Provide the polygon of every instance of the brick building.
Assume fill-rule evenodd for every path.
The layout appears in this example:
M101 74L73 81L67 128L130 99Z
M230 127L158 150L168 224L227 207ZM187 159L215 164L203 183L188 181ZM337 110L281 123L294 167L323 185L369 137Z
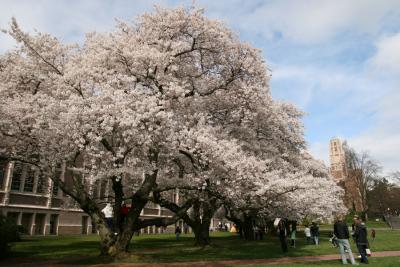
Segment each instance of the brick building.
M345 152L341 140L338 138L333 138L330 142L329 150L330 160L330 173L333 177L335 182L339 185L345 190L344 203L348 209L358 212L364 211L363 203L361 195L359 188L357 184L357 176L361 174L359 170L352 170L347 168Z
M26 234L33 235L56 235L79 234L95 234L96 230L89 216L81 210L75 202L61 191L58 187L53 184L51 179L41 176L35 168L27 164L12 162L0 162L0 211L3 215L13 219L19 225L23 226ZM173 215L170 211L152 203L149 203L142 212L142 216L150 218L161 217L167 217ZM106 181L96 185L93 190L100 202L105 204L108 200L107 195L110 186ZM174 226L172 225L164 229L152 226L142 229L142 233L150 233L173 232ZM60 170L59 175L68 184L68 174ZM171 196L175 202L179 202L179 193L175 193ZM183 222L177 222L182 226Z

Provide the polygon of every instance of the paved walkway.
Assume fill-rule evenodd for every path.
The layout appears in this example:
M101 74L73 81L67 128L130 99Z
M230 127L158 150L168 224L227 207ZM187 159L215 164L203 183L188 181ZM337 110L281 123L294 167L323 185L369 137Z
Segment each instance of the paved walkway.
M192 267L215 267L242 266L260 264L267 265L296 263L313 262L333 260L338 260L338 264L340 259L339 254L333 254L329 255L311 256L291 257L264 259L228 260L211 262L209 261L193 262L171 263L141 263L137 264L123 263L101 264L91 265L84 265L80 266L76 265L71 265L56 263L10 263L0 262L0 266L6 266L10 267L15 266L26 267L30 266L45 267L183 267L187 266ZM381 257L400 256L400 251L384 251L380 252L373 252L372 258Z

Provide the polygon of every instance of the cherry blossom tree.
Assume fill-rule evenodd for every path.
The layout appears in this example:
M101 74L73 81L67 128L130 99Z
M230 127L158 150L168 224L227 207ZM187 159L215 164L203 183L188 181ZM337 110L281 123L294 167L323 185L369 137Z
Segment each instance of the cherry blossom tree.
M8 33L19 43L19 47L0 56L0 152L2 158L33 164L75 201L94 221L100 233L102 254L115 256L126 251L134 231L150 225L168 225L182 217L194 230L197 243L204 245L209 243L208 230L212 216L223 203L236 203L237 207L253 207L255 202L272 213L274 209L270 202L277 202L275 209L284 207L293 214L305 207L294 205L295 192L304 181L313 180L305 174L301 152L305 147L301 123L301 113L291 105L273 101L268 88L269 72L259 50L243 42L221 22L206 18L200 9L167 9L157 8L155 12L142 14L134 23L119 22L115 30L105 33L88 33L83 45L66 45L48 34L38 33L32 35L22 31L14 18ZM108 227L101 211L102 205L92 194L93 188L104 181L111 183L110 195L114 208L114 219L118 234ZM176 214L171 218L142 219L139 214L150 200L172 210ZM120 208L124 200L133 204L125 221ZM182 197L179 203L169 200L168 196L178 190ZM65 166L62 176L58 175L61 166ZM317 213L318 206L311 211Z
M64 45L51 35L39 33L33 36L22 31L14 19L8 32L20 44L19 48L9 52L1 57L1 147L2 157L34 164L49 176L89 214L98 227L102 241L102 253L113 255L126 250L134 230L159 222L140 219L140 212L151 198L150 193L160 193L179 183L175 170L179 167L178 160L181 155L191 158L196 154L199 163L209 161L203 154L211 154L210 148L203 146L203 150L195 149L199 139L204 145L211 134L215 134L217 139L225 140L209 120L211 110L207 106L230 97L237 104L267 87L266 69L259 51L239 41L237 37L221 23L204 17L201 10L179 8L174 10L158 9L155 13L142 15L135 24L120 22L114 32L102 34L90 33L83 45ZM134 204L117 237L107 226L99 205L91 195L91 191L96 182L105 179L111 181L114 200L114 220L120 225L121 215L119 211L122 201L129 199ZM201 174L185 177L196 187L201 186L213 170L205 170ZM66 166L66 173L72 177L72 185L54 174L61 164Z

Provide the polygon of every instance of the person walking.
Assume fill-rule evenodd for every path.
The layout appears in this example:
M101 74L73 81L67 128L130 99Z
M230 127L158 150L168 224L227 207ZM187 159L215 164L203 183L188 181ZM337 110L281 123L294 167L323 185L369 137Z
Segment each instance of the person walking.
M308 225L305 225L304 232L306 239L306 243L307 245L311 243L311 233L310 229Z
M288 252L287 241L287 233L285 225L284 220L280 220L278 227L278 232L279 238L281 245L282 250L284 253Z
M368 264L368 261L366 249L368 248L367 230L366 226L362 222L361 218L359 216L355 216L354 219L355 224L354 237L355 242L357 246L357 248L361 257L361 261L359 262L363 263Z
M179 241L181 232L181 229L178 225L175 230L176 240Z
M319 238L320 234L319 227L316 222L313 222L311 228L310 228L312 239L315 245L319 245Z
M343 264L347 264L347 260L345 252L349 254L350 261L352 265L357 265L350 247L349 238L350 237L348 227L342 215L338 216L337 220L334 225L334 235L336 236L342 261Z

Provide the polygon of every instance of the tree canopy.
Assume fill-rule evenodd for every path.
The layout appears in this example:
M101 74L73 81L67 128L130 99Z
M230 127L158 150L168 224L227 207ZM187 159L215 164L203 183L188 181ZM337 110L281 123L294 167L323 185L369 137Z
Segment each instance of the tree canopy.
M102 242L102 253L111 254L126 250L134 230L153 224L161 225L167 221L142 219L139 214L147 203L151 201L172 209L176 218L187 218L193 228L206 217L211 217L221 205L246 213L250 211L262 212L270 216L283 216L298 219L306 216L329 217L335 212L344 212L340 197L342 192L330 178L325 167L306 153L301 120L302 112L292 105L272 100L269 88L270 73L259 50L244 42L222 23L205 17L202 10L181 8L169 9L158 8L152 13L145 13L133 22L119 22L112 32L87 34L84 44L64 44L56 38L44 33L29 34L21 30L14 18L8 32L19 44L18 48L0 56L0 152L2 157L35 165L73 198L98 226ZM124 200L134 204L116 237L106 226L100 203L90 194L97 181L110 181L116 221L120 220L119 208ZM176 190L184 196L181 203L171 203L165 195ZM61 165L66 169L63 177L54 174ZM197 215L190 219L188 208ZM73 182L66 182L67 173Z

